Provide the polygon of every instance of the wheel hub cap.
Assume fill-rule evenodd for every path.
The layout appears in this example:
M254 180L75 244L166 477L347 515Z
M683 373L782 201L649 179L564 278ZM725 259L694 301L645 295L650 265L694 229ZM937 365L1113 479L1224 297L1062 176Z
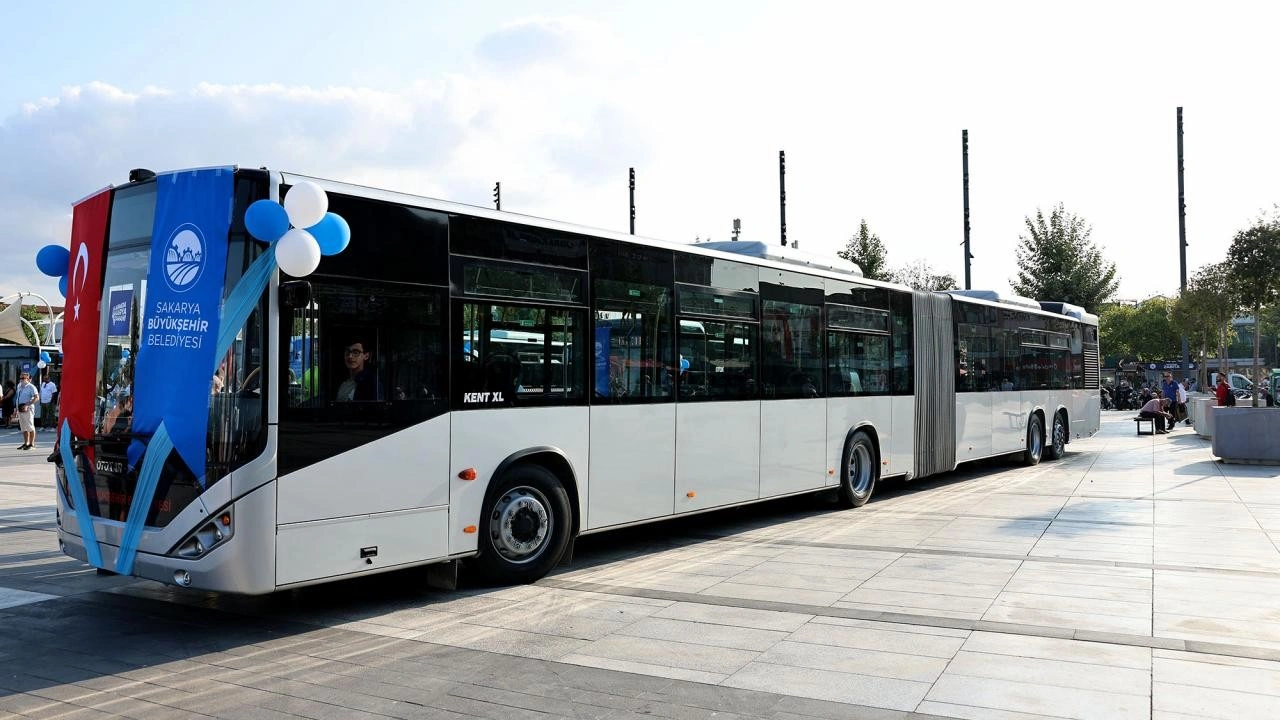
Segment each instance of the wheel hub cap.
M550 517L546 498L534 488L522 487L509 491L496 502L490 525L490 535L495 549L510 561L521 562L533 559L542 549L550 529Z

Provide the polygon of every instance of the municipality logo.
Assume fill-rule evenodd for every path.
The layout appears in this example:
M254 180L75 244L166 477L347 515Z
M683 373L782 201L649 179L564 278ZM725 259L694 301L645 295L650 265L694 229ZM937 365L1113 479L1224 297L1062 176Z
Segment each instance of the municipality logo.
M165 278L169 287L176 292L184 292L192 288L199 280L205 266L205 243L198 227L188 222L177 227L169 239L165 254Z

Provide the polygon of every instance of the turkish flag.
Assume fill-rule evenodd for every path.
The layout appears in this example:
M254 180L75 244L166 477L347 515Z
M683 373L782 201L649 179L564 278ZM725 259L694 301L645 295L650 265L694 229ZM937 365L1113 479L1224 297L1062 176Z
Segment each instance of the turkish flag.
M111 193L109 188L74 205L63 334L63 369L60 399L59 429L64 419L68 420L74 438L84 439L93 437L93 418L96 396L95 388L98 366L100 307L102 291L104 249L107 235Z

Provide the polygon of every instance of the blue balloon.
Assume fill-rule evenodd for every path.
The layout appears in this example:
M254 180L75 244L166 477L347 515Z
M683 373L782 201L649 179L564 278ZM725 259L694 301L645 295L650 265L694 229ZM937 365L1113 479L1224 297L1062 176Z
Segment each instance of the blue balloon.
M67 273L70 259L69 250L59 245L46 245L39 250L36 257L37 268L46 275L53 277L63 276Z
M282 205L275 201L263 199L252 203L245 212L245 226L249 233L259 241L270 243L279 239L290 227L288 216Z
M349 226L343 217L328 211L318 224L306 229L316 240L320 248L322 256L329 256L337 254L343 251L350 241L351 233Z
M67 282L68 280L66 275L62 275L59 279L58 286L59 291L65 299L67 295Z
M130 357L130 350L126 348L121 350L121 358L126 359Z
M39 355L40 360L46 363L51 362L51 357L47 351L41 351Z
M680 363L680 371L683 372L688 371L691 365L689 360L684 358L680 358L679 365Z

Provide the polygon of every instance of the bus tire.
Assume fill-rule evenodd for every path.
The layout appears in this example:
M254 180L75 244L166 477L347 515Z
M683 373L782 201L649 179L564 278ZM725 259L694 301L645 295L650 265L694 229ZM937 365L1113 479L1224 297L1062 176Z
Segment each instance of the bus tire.
M877 460L878 456L874 443L866 433L861 431L854 431L847 437L842 456L841 479L837 494L839 506L846 508L862 507L870 498L878 481L880 467Z
M1043 452L1044 457L1049 460L1058 460L1065 454L1065 448L1067 437L1067 432L1064 414L1060 409L1054 416L1051 430Z
M1045 437L1043 419L1038 413L1032 413L1028 424L1027 437L1027 444L1023 454L1023 464L1033 466L1039 463L1043 454Z
M556 566L568 546L571 532L571 510L568 496L561 482L550 470L531 463L520 463L507 470L486 495L479 527L479 553L472 564L483 580L499 584L526 584L540 579Z

